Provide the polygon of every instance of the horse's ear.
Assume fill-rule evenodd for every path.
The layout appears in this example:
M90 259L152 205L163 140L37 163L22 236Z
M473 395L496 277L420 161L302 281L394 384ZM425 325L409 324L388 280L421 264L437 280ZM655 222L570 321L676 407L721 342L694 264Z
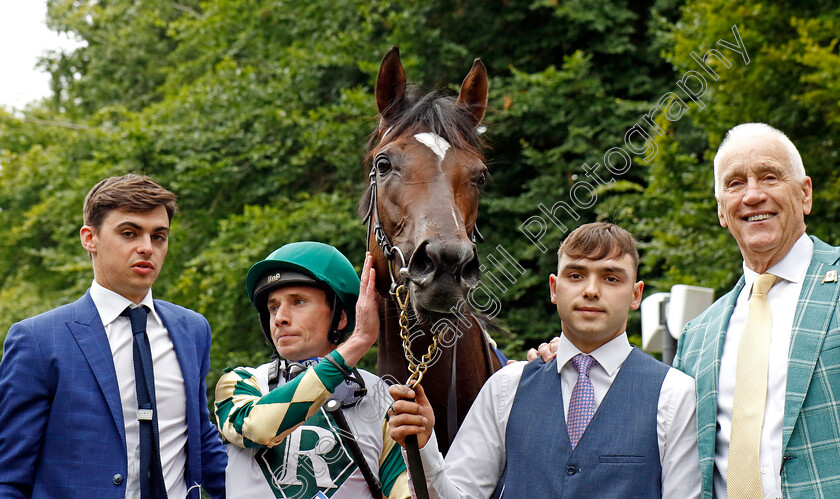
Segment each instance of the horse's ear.
M397 46L393 46L385 55L381 64L376 82L375 95L379 111L383 118L387 121L389 117L399 110L391 105L404 97L406 89L406 79L405 72L400 60L399 49Z
M458 104L467 107L474 119L474 126L477 126L482 120L484 116L488 101L488 77L486 69L484 65L479 58L476 58L470 71L462 83L460 93L457 100Z

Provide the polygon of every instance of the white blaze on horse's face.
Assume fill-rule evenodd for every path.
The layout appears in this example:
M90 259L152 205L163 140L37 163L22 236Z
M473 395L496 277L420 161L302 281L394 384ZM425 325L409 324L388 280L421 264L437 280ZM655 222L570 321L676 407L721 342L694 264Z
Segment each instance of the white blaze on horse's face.
M442 171L442 163L448 150L451 146L448 141L436 134L429 132L414 134L415 139L429 148L439 157L438 166L439 171ZM456 228L460 227L454 209L451 211Z
M429 148L439 157L438 168L442 170L442 162L444 159L447 151L451 146L447 141L438 135L430 132L426 132L413 135L415 139Z

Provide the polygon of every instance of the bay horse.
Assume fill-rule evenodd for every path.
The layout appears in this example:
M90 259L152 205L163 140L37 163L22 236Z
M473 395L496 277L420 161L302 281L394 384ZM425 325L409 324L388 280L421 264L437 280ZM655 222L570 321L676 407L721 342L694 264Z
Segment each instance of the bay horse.
M421 382L435 412L435 431L441 451L445 453L485 380L500 367L500 361L491 351L481 318L469 311L469 292L479 284L480 268L475 241L480 235L476 226L480 188L489 174L482 155L483 142L476 128L484 117L487 100L488 78L484 64L477 58L463 82L457 99L437 93L423 95L407 92L405 72L396 46L383 57L374 91L380 115L378 127L371 136L365 163L371 164L370 183L360 203L359 213L368 224L368 247L374 258L381 319L377 358L379 375L391 382L405 383L410 375L399 324L400 309L396 296L398 286L404 285L410 306L406 309L411 355L419 360L433 342L438 342Z

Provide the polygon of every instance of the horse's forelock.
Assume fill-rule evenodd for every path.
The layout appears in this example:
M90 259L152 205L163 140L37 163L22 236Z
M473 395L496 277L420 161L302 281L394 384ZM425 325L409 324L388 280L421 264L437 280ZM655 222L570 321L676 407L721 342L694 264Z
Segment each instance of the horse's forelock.
M471 110L456 104L456 98L437 92L420 95L415 87L410 89L404 98L392 104L401 108L394 118L387 122L380 122L378 127L370 136L364 162L365 166L371 166L374 152L382 146L395 140L404 134L424 126L447 141L456 149L471 151L483 160L482 150L485 145L481 136L473 125L473 116ZM359 217L364 218L370 205L371 190L369 184L359 203L358 211ZM386 127L387 135L382 137L381 127Z
M407 133L424 126L444 139L457 149L468 150L481 157L484 144L482 137L473 125L473 116L471 110L456 104L456 98L435 92L419 96L415 87L398 103L402 109L394 118L382 124L370 137L365 162L371 164L373 151L379 146L386 144ZM380 127L387 126L388 134L381 140Z

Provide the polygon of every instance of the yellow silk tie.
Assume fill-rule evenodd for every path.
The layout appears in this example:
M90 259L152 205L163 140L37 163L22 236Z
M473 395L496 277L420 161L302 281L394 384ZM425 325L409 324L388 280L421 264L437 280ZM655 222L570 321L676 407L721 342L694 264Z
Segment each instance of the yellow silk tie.
M778 277L772 274L760 274L752 286L752 295L748 303L748 316L738 350L732 420L727 470L727 497L736 499L763 498L764 494L761 480L759 454L767 391L769 349L771 337L771 312L767 294Z

